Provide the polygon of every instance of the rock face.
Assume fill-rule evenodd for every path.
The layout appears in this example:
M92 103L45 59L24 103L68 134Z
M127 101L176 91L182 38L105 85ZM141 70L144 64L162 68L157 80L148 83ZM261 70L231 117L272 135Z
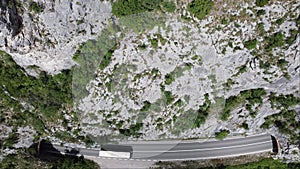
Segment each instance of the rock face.
M19 14L17 9L17 5L15 0L4 0L0 2L0 9L1 13L0 18L0 23L6 25L6 29L11 33L12 38L13 37L20 33L23 27L23 20L21 16ZM1 29L4 30L6 30L5 29ZM5 40L4 41L5 43Z
M0 25L1 29L0 36L0 49L5 51L12 55L15 61L21 66L27 68L28 66L37 65L40 69L54 75L64 69L68 69L74 65L72 57L79 45L86 40L95 38L105 25L107 21L111 16L111 6L109 2L102 2L98 0L68 0L64 1L46 0L30 1L30 2L22 0L18 1L12 0L14 1L5 0L0 3L1 16L0 17ZM27 69L28 73L35 75L33 71Z

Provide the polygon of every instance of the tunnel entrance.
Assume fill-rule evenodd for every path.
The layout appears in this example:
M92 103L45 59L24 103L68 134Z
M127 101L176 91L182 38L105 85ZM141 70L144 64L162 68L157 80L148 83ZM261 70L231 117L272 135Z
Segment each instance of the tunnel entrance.
M272 153L276 155L277 154L278 154L280 147L280 146L276 138L277 137L275 137L271 135L272 145L273 146L272 149Z

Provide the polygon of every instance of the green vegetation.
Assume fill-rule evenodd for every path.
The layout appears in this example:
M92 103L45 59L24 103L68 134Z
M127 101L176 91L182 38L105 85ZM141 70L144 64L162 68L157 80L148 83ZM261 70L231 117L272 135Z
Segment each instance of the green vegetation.
M148 111L150 109L151 103L148 101L144 101L143 104L144 104L141 110L142 111Z
M220 131L215 133L215 138L219 140L222 140L227 137L230 132L227 130L220 130Z
M170 85L171 83L175 81L175 79L180 77L183 76L183 72L186 71L190 70L192 68L192 64L188 63L184 63L183 65L177 67L171 72L165 75L165 83L166 85Z
M201 20L205 18L205 16L209 14L214 5L214 2L210 0L193 0L192 2L188 4L188 11L195 15L195 17L196 17Z
M158 48L158 42L159 42L163 45L165 45L167 41L165 38L163 38L161 34L156 34L155 33L154 38L150 38L150 36L147 37L151 40L150 41L151 45L155 48Z
M118 39L114 38L115 30L111 27L107 27L109 28L103 30L100 36L95 40L90 40L82 44L73 56L73 60L77 62L79 65L78 67L74 68L73 73L72 86L74 98L76 103L80 98L85 97L88 93L86 89L86 85L95 77L95 71L100 68L102 70L106 68L110 64L114 50L118 47Z
M295 97L293 94L285 95L280 94L280 95L277 96L275 93L271 93L269 97L269 101L271 102L272 108L276 107L278 109L283 109L287 110L290 107L294 106L298 104L300 104L300 98Z
M284 18L280 18L276 20L276 24L280 25L284 22Z
M164 26L166 18L159 15L155 15L151 12L142 12L144 13L139 13L137 14L124 17L121 17L119 20L119 24L126 29L129 29L137 33L144 32L147 30L150 30L157 26L159 27Z
M156 38L152 38L154 39L150 39L150 41L151 45L155 48L158 48L158 39Z
M199 109L197 111L197 116L195 121L193 127L194 128L200 127L201 124L204 124L206 119L209 114L210 104L211 106L211 101L209 100L209 96L207 92L204 96L205 96L205 103L204 101L203 105L199 106Z
M266 43L265 48L267 52L272 50L272 49L276 47L280 47L284 45L285 43L284 35L280 32L277 32L270 36L265 38Z
M172 103L174 100L174 96L173 96L171 91L164 91L163 93L166 100L166 104L168 105Z
M230 22L225 18L222 18L221 23L221 24L226 25Z
M287 95L276 95L275 93L271 93L269 97L269 100L271 104L272 108L277 108L275 109L282 110L279 113L268 116L265 118L265 122L261 125L261 128L268 128L271 126L275 125L281 133L289 135L292 142L296 143L294 144L299 144L300 142L300 136L295 132L300 129L300 123L299 119L297 120L296 116L297 114L295 110L290 110L290 108L296 105L300 104L300 98L295 97L291 94Z
M258 10L256 13L257 16L265 15L266 14L265 10L261 9L262 10Z
M197 116L197 110L190 109L186 111L185 111L182 109L179 110L180 113L182 113L178 116L175 115L173 116L174 128L171 129L171 133L177 135L181 134L180 133L195 127L195 120Z
M97 164L92 161L85 159L81 157L67 156L63 156L58 160L47 161L43 161L34 156L33 154L35 150L31 148L24 150L20 150L15 154L13 154L9 155L0 162L0 168L3 169L12 169L16 168L25 169L32 169L36 168L45 169L100 169L100 168Z
M247 63L241 66L236 68L237 70L238 68L238 72L232 76L237 76L246 72L247 72L247 67L248 61Z
M100 167L94 162L90 160L84 159L80 157L76 157L66 156L62 159L57 161L53 164L52 168L63 169L96 169L100 169Z
M247 123L245 122L243 122L240 127L245 128L243 129L249 130L249 127Z
M36 2L32 1L30 1L29 6L29 10L37 14L42 12L42 10L43 10L41 5Z
M175 78L173 74L166 74L165 77L165 83L166 85L170 85L174 80L175 82Z
M163 0L118 0L112 4L112 13L118 17L127 16L125 15L139 14L137 13L147 12L159 9L160 8L160 4L162 4Z
M224 109L222 114L221 112L221 120L226 121L230 115L230 112L236 108L241 105L245 105L247 110L248 110L250 115L253 117L255 117L256 113L256 111L262 104L262 97L267 94L263 88L256 88L258 89L253 89L242 91L236 96L230 96L230 97L226 99ZM254 112L252 108L252 107L256 105L257 103L256 109Z
M299 162L295 163L285 163L279 160L275 160L271 158L267 158L256 161L255 161L244 164L234 165L227 165L229 164L233 164L231 160L235 160L238 163L243 160L237 160L233 159L225 160L218 159L214 160L208 160L208 164L203 164L203 162L193 161L172 162L162 162L160 161L155 163L156 167L153 167L153 169L205 169L297 169L300 167L300 163Z
M237 84L238 84L238 83L234 81L230 78L228 79L227 79L226 83L223 84L223 85L225 89L225 90L229 90L230 89L232 85Z
M176 10L176 6L174 2L172 1L165 1L167 2L163 2L163 6L166 11L171 13L175 11Z
M268 5L269 0L256 0L255 3L256 6L262 7L266 5L267 3Z
M73 103L72 98L71 82L72 78L72 70L68 70L64 71L60 74L53 76L48 75L44 72L41 72L38 78L33 77L26 74L24 69L17 65L14 61L11 56L1 51L0 52L0 66L1 70L0 75L0 102L2 103L0 107L1 121L5 121L8 125L17 127L18 126L31 126L40 133L44 133L47 127L45 123L56 123L58 119L63 119L63 114L59 111L65 104L70 105ZM32 111L25 109L19 102L24 102L35 107ZM14 113L7 113L11 108Z
M287 69L287 65L288 67L289 62L284 59L279 59L277 63L277 67L281 69L282 71L286 71Z
M244 42L244 45L248 50L255 49L257 44L257 40L255 39L251 40L249 40Z
M130 137L128 136L138 137L143 133L140 133L140 129L143 127L143 123L135 123L137 124L132 124L129 129L119 129L119 132L124 135Z
M282 110L280 113L271 115L266 117L265 118L265 122L259 127L266 129L271 128L269 127L273 126L277 127L280 133L285 134L291 136L289 137L292 143L299 144L300 142L300 137L297 133L297 132L295 131L300 130L300 121L298 120L297 122L296 117L297 114L295 110Z
M299 167L300 165L300 163L289 163L289 164L281 162L280 160L275 160L271 158L267 158L259 161L249 163L245 164L238 165L232 166L227 166L224 168L229 169L237 169L235 168L242 169L266 169L264 168L273 169L287 169L287 168L291 169L295 169Z
M289 35L286 39L286 44L290 46L291 45L296 41L298 34L299 36L299 31L295 29L291 29L289 32L290 36ZM298 28L300 26L299 24Z

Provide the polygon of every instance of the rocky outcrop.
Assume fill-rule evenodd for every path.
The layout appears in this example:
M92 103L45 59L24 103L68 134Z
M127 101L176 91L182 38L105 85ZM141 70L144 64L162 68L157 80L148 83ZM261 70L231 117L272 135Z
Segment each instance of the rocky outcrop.
M0 23L6 25L7 30L9 31L12 37L13 37L19 34L21 31L23 27L23 20L21 16L19 15L20 11L20 9L18 9L17 2L14 0L3 0L1 1L0 2Z
M111 4L108 2L104 2L97 0L66 0L62 1L54 0L38 0L32 1L18 0L6 0L1 2L1 7L0 26L1 30L0 37L0 50L3 50L12 55L15 61L21 66L25 68L30 75L37 75L29 67L36 65L42 70L52 74L58 73L62 70L71 68L75 64L72 59L72 57L80 44L90 39L96 38L98 36L105 24L111 16Z

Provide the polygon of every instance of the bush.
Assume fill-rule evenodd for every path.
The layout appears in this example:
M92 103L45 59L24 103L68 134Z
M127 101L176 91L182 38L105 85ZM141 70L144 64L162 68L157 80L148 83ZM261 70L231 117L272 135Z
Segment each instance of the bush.
M244 45L248 50L255 49L257 44L257 40L255 39L253 40L249 40L245 42L244 41Z
M215 138L221 140L222 140L227 137L230 132L227 130L220 130L220 131L215 133Z
M194 128L199 127L200 127L201 124L204 124L206 119L209 114L209 109L211 105L211 101L209 100L209 96L207 92L205 95L205 103L204 101L203 105L199 106L199 109L197 111L197 117L193 125Z
M222 18L221 23L221 24L226 25L227 25L229 21L225 18Z
M141 111L148 111L150 108L151 107L151 103L148 101L144 101L143 104L144 104L142 108L141 107Z
M151 11L157 9L159 9L160 5L163 1L164 0L118 0L112 4L112 13L118 17L135 14L144 12Z
M266 44L265 48L267 51L271 51L272 49L276 47L280 47L284 45L284 35L280 32L278 32L274 34L269 37L267 37L265 38Z
M297 132L297 130L300 130L299 120L296 120L296 111L294 110L283 110L276 114L275 114L265 117L265 122L259 127L265 129L267 129L271 127L269 126L273 126L277 127L280 133L285 134L290 136L291 142L292 142L296 144L300 144L300 138Z
M210 0L193 0L192 2L188 4L188 11L195 15L195 17L196 17L201 20L207 15L209 14L214 5L214 2Z
M256 12L257 17L258 16L265 15L266 14L265 10L261 10L263 9L259 10Z
M166 1L168 2L164 2L163 5L164 9L166 9L166 11L171 13L175 11L176 7L175 3L172 1Z
M241 91L238 96L230 96L230 97L226 99L225 106L223 110L223 112L220 117L222 119L220 120L226 121L230 115L230 112L236 108L238 106L242 104L246 106L248 103L248 105L247 109L250 110L251 109L250 113L253 117L255 114L255 112L252 112L252 105L253 107L256 103L260 105L262 104L262 98L265 94L266 96L266 91L262 88L256 88L258 89L253 89ZM258 108L257 106L256 108Z
M6 110L11 110L9 115L3 115L7 120L3 119L7 125L16 126L14 127L31 126L36 130L38 134L44 134L48 126L45 124L57 124L59 120L57 119L64 119L61 109L66 105L73 105L72 92L72 70L66 70L59 74L53 76L49 75L44 72L40 72L39 78L33 77L26 74L24 69L15 63L11 56L1 51L0 52L0 112L6 112ZM26 109L21 103L24 102L34 107L34 110Z
M33 1L31 1L29 5L29 10L32 11L37 14L42 12L42 6L37 3Z
M268 4L269 0L256 0L255 5L261 7L266 6L264 5Z
M174 80L175 82L175 78L173 74L166 74L165 77L165 83L166 85L170 85Z

